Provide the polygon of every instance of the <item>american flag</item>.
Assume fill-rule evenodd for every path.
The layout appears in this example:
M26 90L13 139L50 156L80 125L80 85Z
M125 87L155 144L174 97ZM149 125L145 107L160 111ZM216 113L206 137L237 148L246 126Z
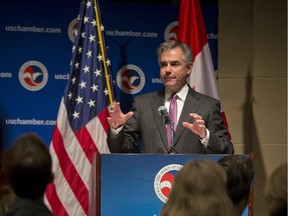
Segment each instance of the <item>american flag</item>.
M104 37L104 26L102 25L99 10L99 3L95 0L83 0L80 5L80 12L78 18L77 30L75 33L75 41L72 50L72 56L70 72L70 76L63 96L61 102L58 114L57 121L50 146L50 151L53 162L53 171L55 175L55 179L47 188L45 196L45 202L57 216L68 215L91 215L89 212L89 197L91 194L90 188L91 184L91 173L95 172L92 168L92 163L95 153L110 153L106 141L109 126L107 121L108 111L108 106L113 102L114 98L113 84L111 70L111 62L107 57L106 47Z

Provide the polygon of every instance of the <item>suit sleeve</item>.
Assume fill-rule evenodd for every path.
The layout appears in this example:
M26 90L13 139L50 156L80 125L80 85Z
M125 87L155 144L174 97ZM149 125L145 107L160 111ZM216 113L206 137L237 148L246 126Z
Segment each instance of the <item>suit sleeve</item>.
M139 137L138 109L137 97L136 97L131 110L135 114L130 118L128 119L123 128L119 133L118 135L111 135L111 132L109 131L107 139L108 146L112 154L113 153L134 153L136 149L137 144Z
M206 153L211 154L219 153L224 154L233 154L234 152L233 144L231 142L229 138L227 129L224 125L223 120L220 109L220 103L218 100L212 105L211 110L211 112L209 116L208 121L206 125L207 128L210 132L210 137L208 143L206 150L205 148Z

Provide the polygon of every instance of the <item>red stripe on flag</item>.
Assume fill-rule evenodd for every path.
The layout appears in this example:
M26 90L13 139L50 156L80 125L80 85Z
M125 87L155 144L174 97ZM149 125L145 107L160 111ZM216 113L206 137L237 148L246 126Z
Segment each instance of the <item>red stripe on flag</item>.
M54 183L51 183L47 186L46 191L46 198L48 201L51 207L54 214L55 215L67 216L69 215L65 209L65 208L62 204L62 203L59 198L57 194L56 189Z
M107 119L107 118L109 115L108 109L107 108L103 110L98 116L99 119L102 125L102 126L104 129L107 135L109 130L109 125Z
M205 25L202 13L202 11L200 3L198 0L181 0L180 9L179 24L178 29L177 40L187 44L192 48L194 57L199 53L200 53L204 45L208 43L208 38L207 40ZM191 13L191 8L195 9Z
M64 176L71 189L75 195L78 201L81 205L83 209L83 210L88 216L88 206L89 192L78 173L70 159L65 149L63 139L58 128L57 124L56 124L52 140L52 143L56 154L59 160L59 163Z
M87 158L90 162L91 166L92 164L93 157L98 150L96 146L93 141L92 137L91 137L89 132L86 127L81 128L79 131L75 133L75 135L85 154Z

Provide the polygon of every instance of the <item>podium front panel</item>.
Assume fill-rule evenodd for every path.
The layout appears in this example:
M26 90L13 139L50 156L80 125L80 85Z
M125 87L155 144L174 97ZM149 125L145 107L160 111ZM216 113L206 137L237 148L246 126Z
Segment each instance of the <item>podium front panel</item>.
M164 204L167 193L170 193L165 188L165 184L172 182L175 175L184 164L190 160L208 158L214 160L220 159L224 155L168 155L146 154L105 154L101 156L101 172L100 179L101 183L100 194L100 208L101 216L115 216L159 216L162 208Z

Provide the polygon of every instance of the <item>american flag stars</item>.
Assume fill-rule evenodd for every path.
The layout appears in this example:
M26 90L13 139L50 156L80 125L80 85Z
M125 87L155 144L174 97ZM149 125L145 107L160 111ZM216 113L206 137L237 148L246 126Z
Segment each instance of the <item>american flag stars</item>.
M90 34L89 39L90 43L94 41L95 41L95 35Z
M75 33L75 44L72 49L72 53L73 57L71 63L73 66L72 71L73 77L70 81L68 98L67 102L72 104L68 106L73 110L72 119L81 119L83 112L88 114L91 109L96 109L96 113L101 111L97 109L97 98L104 98L98 96L102 93L105 99L109 93L108 89L105 85L105 82L102 73L104 70L104 63L110 72L111 60L109 59L104 59L103 55L100 50L100 43L95 26L98 24L92 15L94 12L91 6L91 1L87 1L85 14L82 19L78 15L78 23L79 27ZM101 23L100 28L101 34L103 34L105 27ZM72 107L73 99L74 98L75 103ZM108 74L108 78L110 79L110 74ZM77 86L73 85L78 82ZM77 32L81 32L80 36ZM85 106L89 107L86 110Z

